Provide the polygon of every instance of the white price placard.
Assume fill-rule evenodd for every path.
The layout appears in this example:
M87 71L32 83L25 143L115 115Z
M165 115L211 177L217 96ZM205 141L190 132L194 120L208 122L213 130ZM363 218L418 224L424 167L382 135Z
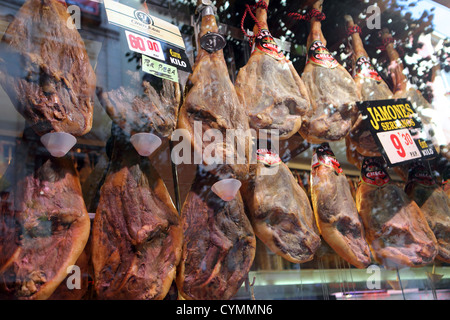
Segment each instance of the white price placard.
M148 38L142 36L138 34L131 32L125 30L125 32L129 48L132 51L146 55L160 60L165 61L165 58L162 49L161 42Z
M185 47L183 39L178 27L168 22L137 9L112 0L103 0L107 14L108 22L122 28L130 30L170 44L182 49L185 50Z
M394 164L423 157L420 152L408 129L401 129L397 130L383 132L378 132L377 135L391 163Z

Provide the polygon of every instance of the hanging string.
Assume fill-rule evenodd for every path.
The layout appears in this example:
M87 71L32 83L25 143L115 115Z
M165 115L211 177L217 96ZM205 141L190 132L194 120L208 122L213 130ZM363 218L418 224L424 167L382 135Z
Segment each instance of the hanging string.
M353 25L355 26L351 26L347 28L347 36L349 36L355 33L357 33L362 34L362 30L361 29L358 25Z
M148 13L149 15L150 12L148 7L147 0L144 0L143 5L144 10L145 8L146 13Z
M253 43L253 42L256 37L260 36L262 28L262 27L257 19L253 13L254 12L255 12L258 7L267 11L268 10L268 6L263 0L259 0L256 4L252 5L250 5L246 4L246 8L243 16L241 22L241 29L245 36L250 39L249 43L251 47ZM247 15L248 13L254 21L258 28L258 33L253 35L251 35L247 34L244 28L244 22Z
M389 38L382 39L382 46L377 47L377 49L382 51L386 51L386 47L390 44L393 44L397 51L398 51L399 55L403 56L404 55L404 51L402 47L398 47L397 44L396 40L392 37L387 37Z
M382 40L384 50L386 48L388 44L392 44L391 43L395 45L395 39L392 37L388 37L390 38L386 38Z
M311 21L313 17L319 21L322 21L326 19L326 17L324 13L316 9L312 8L304 15L297 13L289 13L288 16L296 20L300 20Z

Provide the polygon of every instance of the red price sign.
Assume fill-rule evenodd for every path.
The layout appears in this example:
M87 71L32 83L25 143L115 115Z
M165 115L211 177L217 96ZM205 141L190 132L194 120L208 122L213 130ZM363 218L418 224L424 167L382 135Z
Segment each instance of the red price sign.
M144 37L138 34L127 31L125 31L128 44L130 50L139 53L164 61L165 59L160 42L155 40Z
M391 163L394 164L418 158L421 158L421 154L408 129L401 129L397 130L377 133L377 135Z

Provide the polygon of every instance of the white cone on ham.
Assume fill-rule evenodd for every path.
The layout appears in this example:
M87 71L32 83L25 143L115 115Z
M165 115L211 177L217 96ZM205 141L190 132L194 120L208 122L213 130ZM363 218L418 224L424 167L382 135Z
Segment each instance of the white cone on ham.
M55 132L53 133L48 133L42 136L40 139L42 143L52 156L57 158L65 156L76 143L77 139L72 135L67 133L61 132Z
M236 196L242 184L239 180L235 179L226 179L216 182L211 188L211 190L224 201L229 201L233 200Z
M138 153L142 156L149 156L161 146L162 142L162 140L157 136L153 134L149 133L137 133L139 134L134 134L130 139L130 141Z

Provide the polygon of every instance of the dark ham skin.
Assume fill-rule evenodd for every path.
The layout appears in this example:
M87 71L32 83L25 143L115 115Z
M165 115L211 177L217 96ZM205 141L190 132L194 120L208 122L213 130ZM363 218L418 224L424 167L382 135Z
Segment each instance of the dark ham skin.
M286 59L278 60L259 50L255 50L246 65L240 69L235 83L236 91L249 116L250 126L256 130L262 129L269 130L274 129L279 130L281 140L287 139L299 131L302 123L302 119L310 109L310 101L306 87L291 62ZM262 29L268 29L267 18L267 11L263 8L256 8L255 15ZM258 34L259 30L257 25L254 26L254 34ZM268 6L269 0L263 0Z
M355 103L360 100L360 94L353 79L346 69L338 63L336 67L332 68L319 66L309 62L305 67L301 77L307 88L311 103L310 117L304 121L299 132L307 141L318 144L324 142L338 141L344 139L347 135L358 117L358 110ZM307 48L310 48L314 41L321 41L324 46L326 46L326 40L322 32L321 23L318 19L312 18L310 23L311 27L307 42ZM323 0L317 0L311 7L317 10L322 11Z
M235 88L229 76L227 67L222 49L211 53L200 47L193 69L193 73L189 76L186 86L186 93L184 101L179 112L178 123L178 129L186 129L190 135L190 142L195 152L200 155L204 155L205 149L214 150L213 154L222 159L222 164L212 163L203 156L203 164L212 167L212 171L224 178L230 177L244 180L249 171L249 157L251 138L249 122L246 112L238 98ZM214 15L206 15L202 17L199 39L208 32L218 32L218 26ZM242 130L238 137L246 141L241 155L234 144L227 141L227 130ZM224 141L207 141L203 136L208 129L220 130ZM227 154L234 155L239 154L244 161L231 163L226 159ZM194 127L195 120L201 124L202 134L196 142Z
M16 109L30 124L38 135L42 135L49 132L64 132L77 136L83 136L91 130L93 117L93 97L95 93L96 77L88 57L83 40L77 30L68 28L67 23L71 19L64 4L55 0L28 0L21 8L7 29L1 43L0 54L0 83L8 95Z
M92 261L94 269L94 289L98 299L107 300L163 300L167 294L175 277L175 272L181 255L182 229L178 213L164 183L152 166L148 158L140 157L122 133L116 133L110 167L100 192L100 197L93 226L92 237Z
M371 260L369 247L365 239L364 228L358 213L352 193L346 177L343 172L337 173L335 169L326 165L321 164L312 169L311 178L311 198L315 216L320 233L326 242L345 260L357 268L365 268L370 264Z
M423 183L410 175L405 187L405 191L411 199L415 201L425 216L428 223L431 229L435 235L438 243L438 253L436 257L437 259L450 264L450 199L442 188L438 184L433 181L432 183ZM428 173L428 171L425 167L421 166L421 169Z
M251 267L255 253L255 237L252 227L245 214L243 202L239 192L233 200L227 202L218 197L211 189L214 184L224 178L245 179L248 174L250 144L245 144L245 164L227 163L226 153L236 155L235 145L225 140L228 129L242 130L239 138L246 136L250 139L248 117L238 98L234 86L229 77L223 50L208 52L199 46L199 51L193 70L186 84L186 97L179 113L178 128L186 129L190 134L191 143L196 153L203 155L205 148L213 149L216 156L222 157L223 164L211 163L203 159L203 165L198 166L197 175L182 208L183 242L182 258L177 271L177 287L182 298L191 300L210 299L229 299L234 296L244 281ZM219 130L224 137L223 141L205 141L200 145L194 142L194 121L200 121L203 132L209 129ZM218 28L215 16L205 8L201 13L202 17L199 38L210 32L217 33ZM202 1L198 0L197 5L201 5Z
M297 182L286 164L280 162L277 166L267 168L261 163L250 165L249 179L244 182L242 188L242 193L249 218L251 222L256 235L270 250L287 260L294 263L302 263L312 260L321 243L320 237L317 231L311 206L306 193Z
M380 78L378 81L374 79L365 76L360 73L355 73L353 76L357 87L361 95L363 101L393 99L393 94L384 80ZM359 153L364 156L381 156L377 146L366 124L363 120L361 113L350 131L349 136L355 145L358 152ZM364 47L360 34L356 32L351 35L352 56L353 70L357 70L356 63L359 58L363 57L370 61L369 57ZM347 27L354 27L355 25L352 17L348 15L344 16L347 23Z
M162 80L162 88L159 92L154 88L149 80L144 77L141 83L107 91L99 87L97 89L97 94L102 105L111 119L127 133L132 134L143 132L148 132L156 134L162 139L169 139L176 126L179 105L181 100L181 93L178 83L167 80Z
M236 294L246 278L255 257L256 239L250 222L246 216L240 191L233 200L226 202L221 199L211 190L211 186L217 181L217 178L199 167L196 177L184 203L181 214L183 227L184 237L182 256L177 273L177 287L181 296L188 300L228 300Z
M13 246L15 250L6 257L0 257L0 296L4 299L42 300L48 298L63 281L68 274L68 267L74 265L84 249L90 233L90 220L82 196L80 182L72 161L69 157L59 158L50 158L43 146L39 145L37 137L27 146L26 142L22 140L16 159L21 159L15 163L15 176L11 191L8 198L9 210L2 210L0 222L5 223L5 217L14 220L15 230L14 241L9 242L0 235L0 256L5 254L4 246Z
M374 259L388 268L415 267L423 266L433 262L438 252L438 244L435 236L428 224L423 213L415 201L411 200L403 190L392 182L376 185L366 183L362 181L357 189L356 198L356 205L363 222L367 242L371 249ZM384 160L378 157L373 158L365 158L362 165L363 170L367 165L367 159L375 159L378 172L385 172L382 168Z

